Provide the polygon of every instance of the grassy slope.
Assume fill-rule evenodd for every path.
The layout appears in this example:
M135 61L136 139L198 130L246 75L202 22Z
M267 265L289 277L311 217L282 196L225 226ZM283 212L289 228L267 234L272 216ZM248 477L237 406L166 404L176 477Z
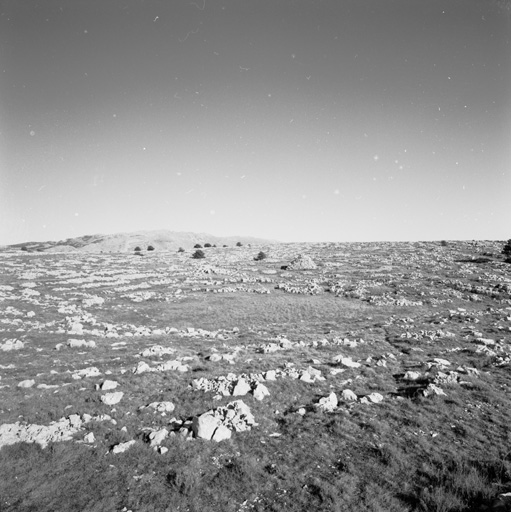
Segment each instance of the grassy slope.
M511 467L509 389L509 364L497 367L498 357L477 353L474 331L500 342L504 354L510 352L510 289L495 289L496 284L509 284L509 267L493 256L474 264L472 257L499 250L496 244L412 244L277 246L265 261L253 262L259 248L210 249L204 262L191 261L188 255L154 253L144 258L112 256L19 255L1 257L1 284L14 286L13 292L3 292L1 338L17 338L27 342L24 350L1 353L0 424L21 421L44 424L73 413L110 414L118 423L93 422L77 438L92 430L97 440L92 446L68 442L56 443L43 450L38 445L18 444L0 449L0 511L121 510L315 510L349 511L480 510L499 494L510 490ZM288 378L266 383L271 395L260 403L249 395L243 397L260 425L220 443L170 438L163 443L170 451L158 455L144 441L144 427L166 427L170 418L137 409L151 401L170 400L177 406L173 415L184 420L233 399L214 400L212 394L192 390L189 386L193 378L266 371L284 367L287 362L303 369L310 365L321 370L326 380L312 384ZM402 380L406 370L427 371L423 364L436 356L450 361L452 371L461 366L479 369L479 376L461 375L467 384L441 385L447 396L422 397L416 384ZM74 314L57 312L63 304L77 306L78 316L86 311L96 324L83 322L85 329L116 325L119 338L67 334L65 318ZM334 413L319 412L313 405L322 397L347 388L362 396L376 391L385 397L381 404L342 403ZM139 326L240 330L225 341L203 337L187 338L172 334L135 335ZM187 356L192 371L133 375L130 370L141 360L153 362ZM117 380L126 397L114 407L103 405L94 386L106 378ZM278 270L304 249L321 265L316 271L286 272ZM264 355L257 349L281 336L304 345ZM156 343L176 349L174 355L161 358L142 358L137 354ZM274 289L278 283L301 288L312 281L323 291L316 295L294 294ZM70 338L95 339L96 349L53 349ZM356 347L306 345L314 340L345 338L365 341ZM69 372L94 365L104 373L101 377L73 381ZM235 364L206 360L213 348L227 354L238 348ZM16 388L16 383L29 377L46 384L59 384L57 389ZM441 329L454 337L409 339L401 335ZM331 358L341 353L363 363L360 368L341 368ZM136 446L119 456L108 453L113 444L136 439ZM105 297L105 305L82 307L84 294ZM21 284L33 281L41 296L23 297ZM235 293L212 293L215 288L239 286L242 290ZM424 304L398 306L393 299L421 300ZM139 291L155 293L137 303ZM147 283L149 288L119 289ZM386 367L375 364L385 354ZM119 285L105 278L125 279ZM332 368L345 370L332 376ZM266 288L270 294L253 293ZM277 274L262 273L277 268Z

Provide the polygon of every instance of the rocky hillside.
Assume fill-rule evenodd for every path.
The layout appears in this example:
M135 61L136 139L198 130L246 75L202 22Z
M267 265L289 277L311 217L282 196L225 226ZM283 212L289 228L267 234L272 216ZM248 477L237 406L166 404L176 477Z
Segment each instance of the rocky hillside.
M203 233L181 232L176 232L165 230L157 231L143 231L105 235L100 234L90 235L58 241L34 242L28 242L6 246L1 249L10 251L17 250L44 252L88 252L92 253L105 252L132 252L137 246L144 250L151 246L158 251L174 251L181 247L188 251L196 244L203 244L235 246L239 241L242 245L252 244L257 245L275 243L275 241L245 236L219 237Z

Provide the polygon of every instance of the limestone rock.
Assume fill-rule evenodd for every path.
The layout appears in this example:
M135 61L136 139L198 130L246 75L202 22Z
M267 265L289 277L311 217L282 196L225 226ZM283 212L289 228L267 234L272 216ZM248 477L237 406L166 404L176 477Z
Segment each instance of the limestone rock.
M133 373L136 374L140 374L144 373L148 371L152 371L151 367L145 362L141 360L133 370Z
M101 401L107 405L114 405L120 402L124 394L123 392L112 392L101 396Z
M156 412L163 413L170 413L174 411L175 410L175 406L172 402L168 401L164 401L162 402L154 402L150 403L147 407L154 409Z
M87 443L91 444L95 442L95 437L93 432L89 432L91 433L86 434L83 439L84 442Z
M171 354L175 352L175 349L168 347L166 348L159 345L155 345L143 351L141 354L142 357L161 356L167 354ZM155 334L154 330L152 334Z
M71 348L94 348L96 347L96 343L92 340L88 341L81 339L69 339L67 343L67 345Z
M326 412L333 412L337 407L338 403L338 399L335 393L333 391L332 393L326 397L320 399L317 405L317 408Z
M253 392L253 395L255 399L259 401L263 400L265 396L269 396L270 394L269 389L268 391L267 387L260 383L258 384L257 384Z
M299 379L305 382L312 383L314 382L314 380L310 374L309 372L305 371L300 375Z
M112 449L112 453L117 454L125 452L127 450L136 443L135 439L130 441L126 442L115 445Z
M371 393L364 398L366 398L372 403L380 403L384 398L381 394L377 393Z
M215 431L211 439L212 440L218 442L219 442L226 439L230 439L232 435L232 431L224 425L220 425Z
M75 372L72 376L75 379L80 379L83 377L92 377L99 376L100 372L98 368L94 367L89 367Z
M83 333L83 326L81 323L77 322L73 323L72 323L69 330L68 329L68 334L82 335Z
M234 396L243 396L250 392L251 388L250 384L244 379L240 377L237 382L233 389L232 394Z
M346 389L342 391L341 395L343 400L348 401L355 401L357 400L357 396L353 391L349 389Z
M209 412L193 418L192 429L195 436L199 438L207 440L211 440L212 437L215 431L220 425L219 419L214 416L211 412Z
M421 377L421 373L416 371L408 371L404 373L403 380L410 381L416 381L420 379Z
M361 364L357 362L354 362L351 357L346 357L341 354L339 355L338 355L333 358L333 362L339 363L346 367L357 368L361 366Z
M6 424L0 425L0 448L5 445L9 445L20 442L35 443L39 444L43 449L51 442L55 442L71 440L74 434L80 430L83 423L87 422L87 418L81 419L79 415L75 414L66 418L62 418L47 425L42 425L32 424L24 425L19 422L12 424Z
M101 384L100 388L101 390L106 391L112 390L116 388L119 384L118 382L110 380L106 380Z
M7 339L6 342L0 345L0 350L2 351L6 351L19 350L24 348L24 344L21 340L13 339Z
M423 391L423 395L426 397L434 395L441 396L446 396L446 393L440 388L434 384L430 383Z
M150 446L154 448L158 447L168 436L169 432L166 428L162 428L162 429L155 431L154 431L149 434Z
M29 388L35 385L35 380L31 379L27 379L20 382L19 382L17 386L21 388Z

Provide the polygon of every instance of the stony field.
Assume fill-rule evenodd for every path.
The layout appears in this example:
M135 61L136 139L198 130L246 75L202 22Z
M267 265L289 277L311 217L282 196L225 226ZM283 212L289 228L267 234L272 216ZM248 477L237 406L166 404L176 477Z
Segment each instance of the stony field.
M500 256L501 242L421 242L417 243L299 244L204 249L205 259L192 259L192 251L109 254L4 252L0 254L0 511L394 511L511 511L511 265ZM268 257L255 261L260 250Z

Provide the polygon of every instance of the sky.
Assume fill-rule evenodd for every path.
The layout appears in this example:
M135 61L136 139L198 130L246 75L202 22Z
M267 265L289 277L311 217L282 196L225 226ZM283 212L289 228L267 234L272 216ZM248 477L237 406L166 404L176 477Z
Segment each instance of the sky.
M511 16L505 0L81 0L0 0L0 244L55 240L91 234L160 229L262 237L287 242L489 239L502 240L511 238Z

